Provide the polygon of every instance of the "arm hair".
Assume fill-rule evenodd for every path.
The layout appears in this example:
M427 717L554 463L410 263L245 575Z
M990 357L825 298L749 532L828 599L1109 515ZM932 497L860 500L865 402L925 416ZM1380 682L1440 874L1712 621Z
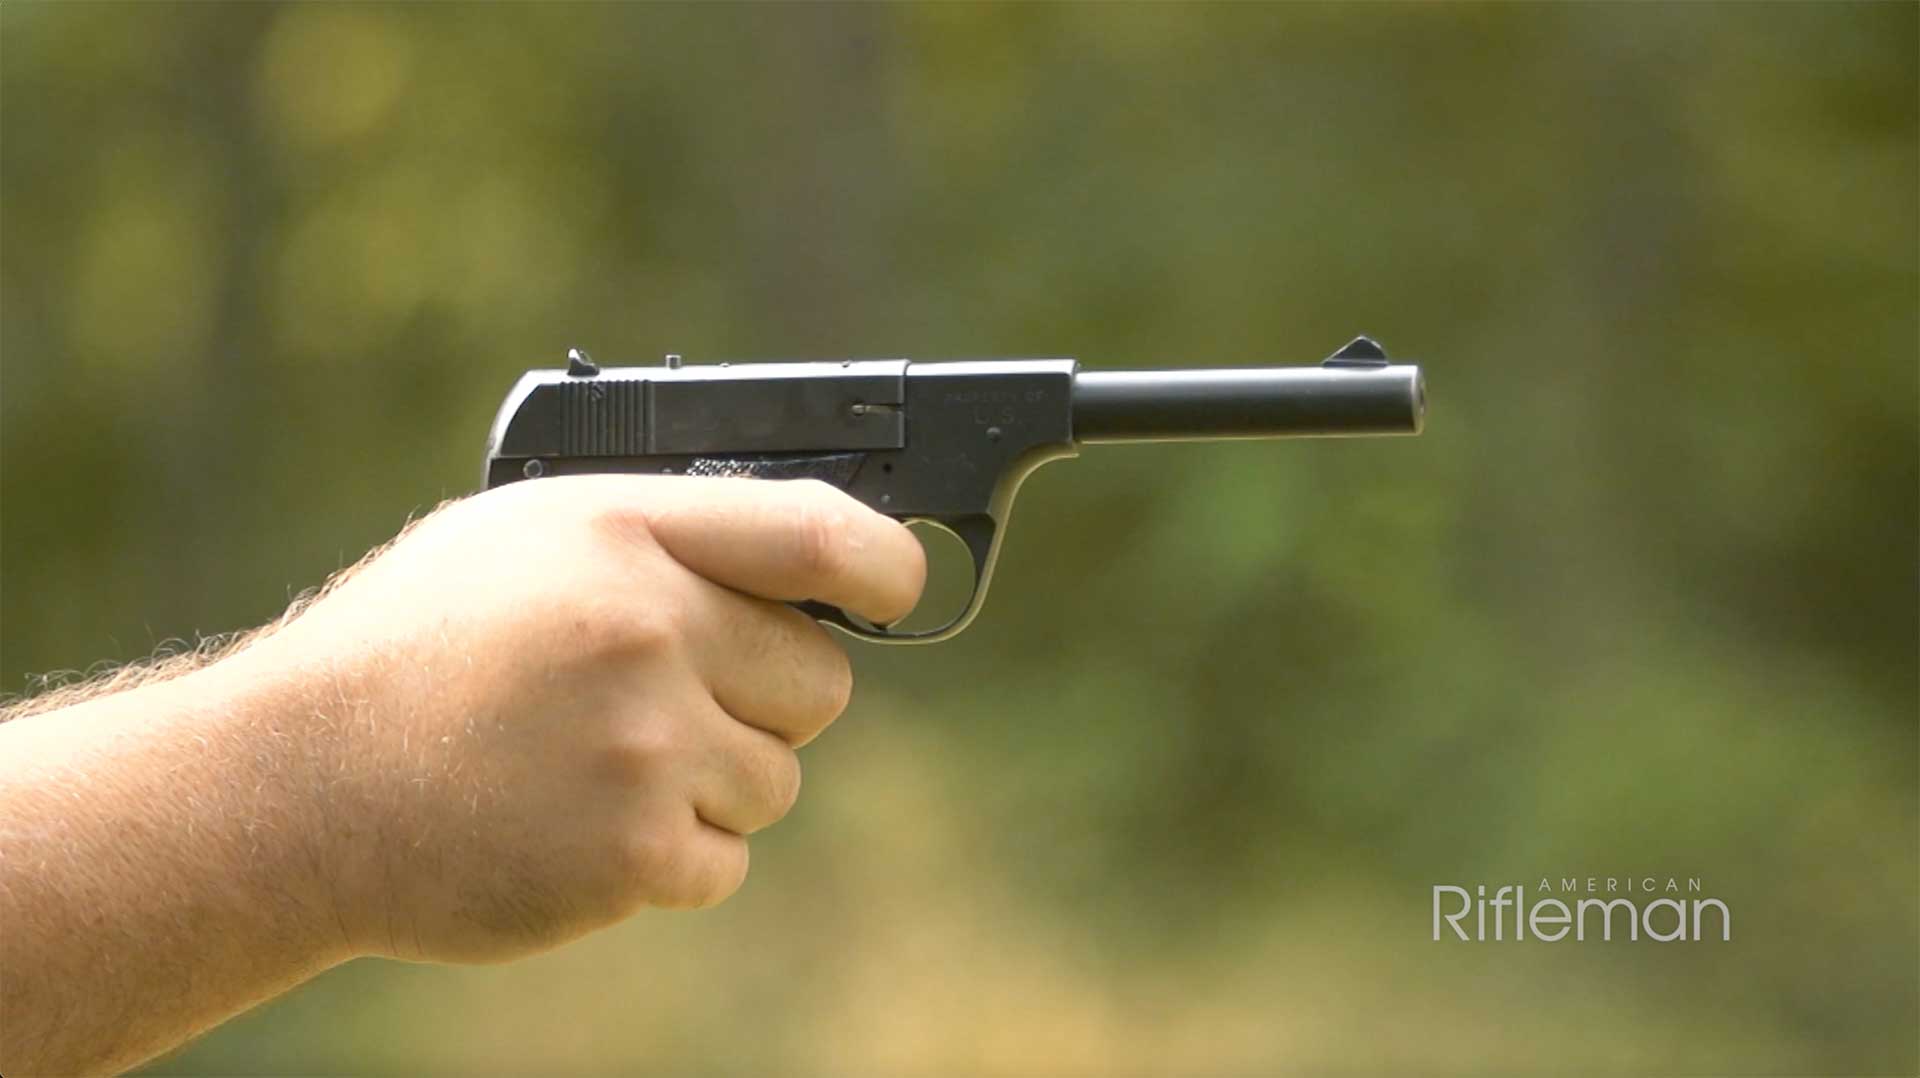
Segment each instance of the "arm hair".
M151 655L125 663L98 663L84 671L64 670L30 676L26 693L0 695L0 724L23 717L55 711L100 698L175 679L212 664L285 628L312 606L333 592L435 513L453 503L450 499L423 515L412 515L397 534L369 551L351 565L332 574L323 584L297 594L286 611L273 621L256 628L198 637L196 643L176 638L162 641Z

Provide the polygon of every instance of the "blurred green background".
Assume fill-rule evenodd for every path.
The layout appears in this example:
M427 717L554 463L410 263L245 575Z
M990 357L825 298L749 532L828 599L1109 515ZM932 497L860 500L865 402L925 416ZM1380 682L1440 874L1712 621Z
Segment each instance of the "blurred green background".
M146 654L164 639L256 625L437 500L473 489L489 420L515 374L581 345L607 360L1073 355L1096 367L1312 362L1360 331L1427 365L1434 408L1422 439L1092 449L1027 484L986 615L950 646L856 651L857 702L807 758L807 796L787 823L756 840L754 878L718 911L645 917L537 960L475 970L358 962L213 1033L152 1073L968 1073L1558 1070L1912 1074L1920 972L1916 783L1920 426L1920 7L1910 4L1598 6L62 6L0 7L0 324L4 481L2 683ZM1734 911L1732 943L1433 943L1429 888L1569 876L1696 876Z

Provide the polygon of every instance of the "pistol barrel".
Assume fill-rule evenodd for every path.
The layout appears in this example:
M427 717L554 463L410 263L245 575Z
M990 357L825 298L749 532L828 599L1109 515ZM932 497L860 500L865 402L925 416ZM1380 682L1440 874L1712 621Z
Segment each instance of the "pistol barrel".
M1415 434L1421 430L1426 406L1424 384L1419 366L1382 365L1370 367L1328 366L1078 372L1074 380L1072 420L1075 441L1109 442Z

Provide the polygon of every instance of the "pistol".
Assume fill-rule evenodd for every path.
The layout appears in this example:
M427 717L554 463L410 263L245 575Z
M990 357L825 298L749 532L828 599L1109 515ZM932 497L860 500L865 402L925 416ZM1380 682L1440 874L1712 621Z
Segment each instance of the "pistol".
M966 546L973 568L972 592L964 607L943 626L918 631L878 625L825 603L796 602L803 611L862 639L890 643L926 643L949 639L968 627L983 606L1014 497L1023 480L1042 463L1076 456L1084 443L1417 434L1425 421L1425 388L1419 366L1391 363L1380 345L1362 335L1315 366L1085 371L1073 359L1013 359L954 362L879 360L688 364L672 353L657 367L601 367L580 349L570 350L565 369L528 371L508 394L488 435L485 487L547 476L605 472L821 480L903 523L944 527Z

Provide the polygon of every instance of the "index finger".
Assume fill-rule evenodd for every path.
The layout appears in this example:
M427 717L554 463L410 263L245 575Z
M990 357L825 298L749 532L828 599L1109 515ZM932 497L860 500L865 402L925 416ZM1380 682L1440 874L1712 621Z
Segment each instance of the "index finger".
M906 616L918 600L927 575L924 549L904 525L872 510L838 489L820 481L689 477L649 477L641 509L656 540L676 561L709 580L752 595L786 601L810 599L833 604L882 625Z

